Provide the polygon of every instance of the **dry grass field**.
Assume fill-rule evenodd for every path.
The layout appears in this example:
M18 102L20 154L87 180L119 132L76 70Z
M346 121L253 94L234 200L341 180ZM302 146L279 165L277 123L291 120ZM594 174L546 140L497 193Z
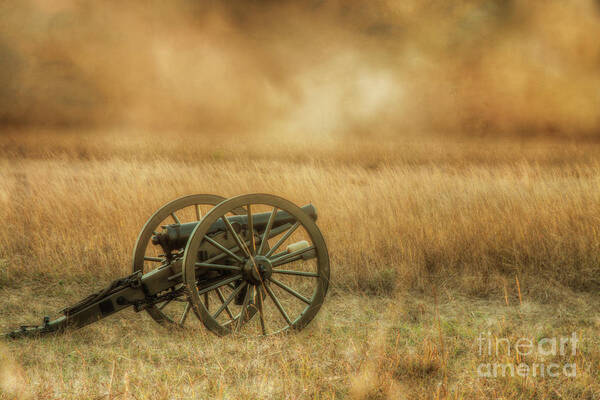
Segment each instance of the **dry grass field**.
M133 247L144 223L162 204L188 194L211 193L227 197L248 193L273 193L301 205L312 202L331 257L331 280L326 300L315 319L300 333L261 338L217 337L204 328L172 331L156 324L146 313L127 310L66 335L20 340L0 339L0 400L19 399L571 399L600 400L600 0L462 0L200 1L196 0L138 1L23 0L0 3L0 333L37 322L131 272Z
M600 399L600 142L554 139L429 137L379 138L290 138L243 136L226 137L185 134L146 135L120 131L96 132L15 131L0 134L0 328L4 331L23 323L32 323L129 272L133 244L145 220L164 202L190 193L214 193L226 196L255 192L276 193L299 204L314 203L330 251L332 280L328 297L316 319L302 333L261 339L219 338L206 331L172 332L156 324L146 314L127 311L65 336L0 342L0 398L143 399L220 398L480 399L485 398ZM518 353L482 354L478 338L505 338L513 344L520 339L560 338L574 334L580 339L575 353L547 355L539 347L523 358ZM478 365L489 362L576 364L576 375L478 377Z

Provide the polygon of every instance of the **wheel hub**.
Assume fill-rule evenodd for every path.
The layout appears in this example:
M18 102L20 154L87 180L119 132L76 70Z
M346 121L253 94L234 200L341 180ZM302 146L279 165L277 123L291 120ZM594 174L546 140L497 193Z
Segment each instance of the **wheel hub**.
M253 284L257 285L264 281L269 279L272 273L272 266L271 262L267 257L261 256L253 256L255 257L248 258L242 268L242 272L245 280Z

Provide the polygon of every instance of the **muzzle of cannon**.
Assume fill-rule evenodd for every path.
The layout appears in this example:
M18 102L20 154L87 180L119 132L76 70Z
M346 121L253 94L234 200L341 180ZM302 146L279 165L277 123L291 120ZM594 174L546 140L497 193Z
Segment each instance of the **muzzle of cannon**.
M133 254L132 273L111 283L103 289L60 311L56 318L45 317L41 325L25 325L6 334L10 338L55 334L83 327L127 308L132 308L137 312L144 310L156 321L165 326L181 329L195 329L194 320L218 335L234 333L247 336L263 336L285 331L302 329L315 317L323 302L329 285L329 257L324 239L316 224L317 215L315 207L309 204L301 208L282 198L267 194L250 194L227 199L214 195L201 194L183 197L166 204L153 214L143 227L136 242Z

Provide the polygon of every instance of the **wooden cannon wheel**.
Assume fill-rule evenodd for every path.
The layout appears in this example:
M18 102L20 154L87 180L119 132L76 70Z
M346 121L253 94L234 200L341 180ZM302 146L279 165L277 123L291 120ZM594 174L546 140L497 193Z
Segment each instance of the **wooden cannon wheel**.
M266 194L250 194L232 198L221 203L209 211L196 227L187 243L183 260L183 279L192 307L207 328L219 335L234 333L250 336L268 335L288 330L300 330L312 320L322 305L329 284L329 257L324 239L314 220L296 205L280 197ZM226 265L206 263L199 260L198 249L212 238L206 235L211 225L219 220L220 219L243 252L236 254L237 265ZM228 222L227 217L238 213L240 209L245 209L249 222L248 226L252 227L252 213L270 212L269 222L262 233L254 232L252 228L240 233ZM227 272L220 281L203 285L197 281L197 268L213 270L221 269ZM216 309L207 307L202 296L215 291L228 291L221 294L221 305ZM280 210L293 216L294 222L271 230L273 221ZM241 306L232 302L244 288L247 288ZM242 280L235 288L231 283Z
M209 194L197 194L179 198L168 203L159 208L147 221L139 234L134 248L132 268L133 272L139 271L146 273L164 264L167 260L167 255L159 254L160 247L152 244L151 239L163 225L172 224L179 224L187 222L200 221L206 212L226 199L220 196ZM186 295L182 295L158 305L148 305L145 309L154 320L163 325L184 327L188 314L191 307ZM204 301L208 303L209 297L205 296ZM243 213L245 210L237 210L237 213Z

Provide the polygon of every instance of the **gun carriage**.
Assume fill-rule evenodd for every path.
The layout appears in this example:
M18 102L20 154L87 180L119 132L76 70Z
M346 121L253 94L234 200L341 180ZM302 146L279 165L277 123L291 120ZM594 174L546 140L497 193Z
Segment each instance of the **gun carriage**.
M268 335L284 331L302 329L314 318L323 303L329 280L329 257L324 239L316 224L317 215L315 207L309 204L301 208L280 197L266 194L241 195L227 200L217 195L200 194L183 197L166 204L153 214L141 230L134 248L131 274L113 282L103 289L62 310L59 317L52 320L47 316L41 325L23 326L5 335L12 338L58 333L82 327L125 309L132 307L136 312L144 310L157 322L163 325L183 329L190 328L190 314L211 331L220 336L234 333L251 336Z

